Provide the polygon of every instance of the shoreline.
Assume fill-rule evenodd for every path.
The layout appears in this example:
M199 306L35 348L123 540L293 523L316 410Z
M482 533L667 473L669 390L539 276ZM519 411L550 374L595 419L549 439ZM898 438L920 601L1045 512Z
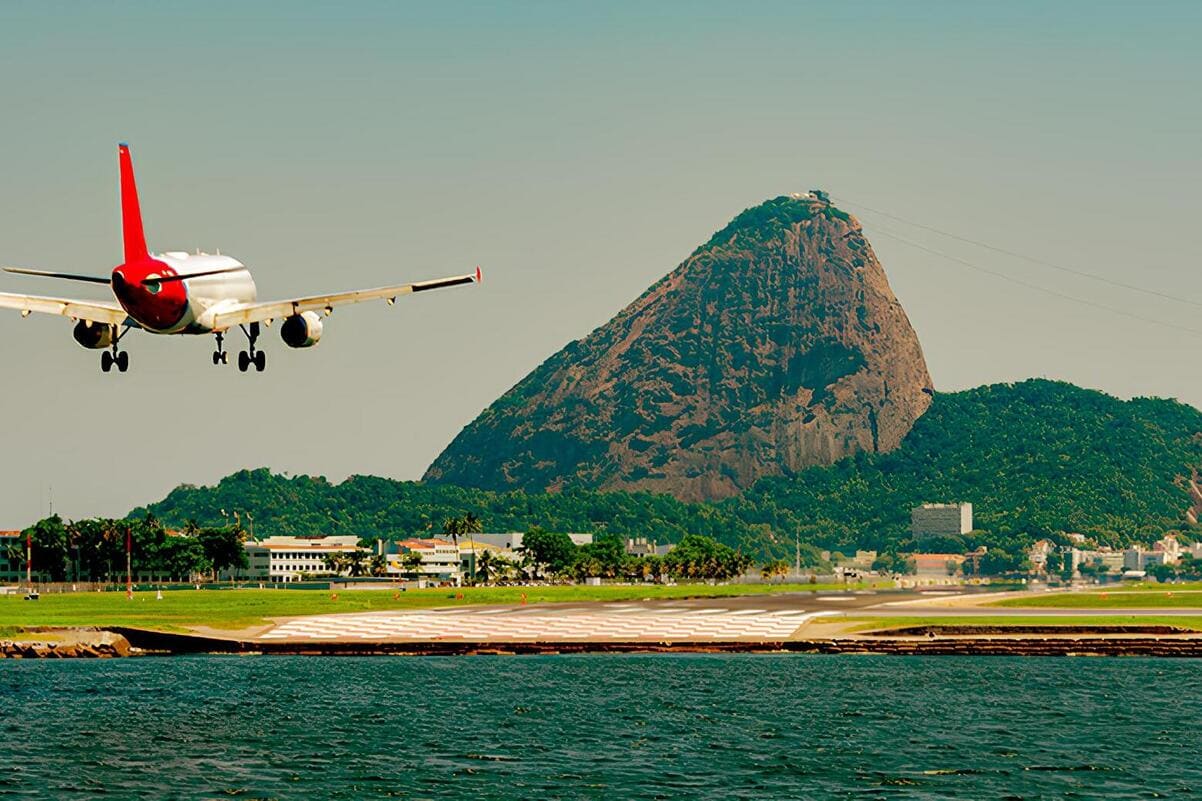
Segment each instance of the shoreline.
M1148 634L1074 630L1070 633L904 636L877 635L812 639L736 640L686 640L467 641L443 640L415 641L383 641L267 642L119 628L113 631L127 639L136 652L159 655L212 654L335 656L382 656L552 655L594 653L780 653L1001 656L1150 656L1170 658L1202 658L1202 635L1176 632Z

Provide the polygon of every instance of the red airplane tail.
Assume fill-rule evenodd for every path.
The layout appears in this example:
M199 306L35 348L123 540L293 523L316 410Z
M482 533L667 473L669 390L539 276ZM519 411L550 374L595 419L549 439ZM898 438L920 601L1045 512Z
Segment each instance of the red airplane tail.
M148 253L146 245L133 167L128 144L119 143L119 162L124 258L127 264L147 257Z

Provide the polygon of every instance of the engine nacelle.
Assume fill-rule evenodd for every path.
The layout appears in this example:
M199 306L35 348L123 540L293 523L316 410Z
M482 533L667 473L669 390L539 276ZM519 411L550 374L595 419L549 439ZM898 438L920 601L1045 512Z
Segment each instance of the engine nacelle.
M322 335L323 325L320 315L312 311L306 311L300 314L291 316L285 319L281 326L281 336L285 344L292 348L307 348L317 345Z
M108 324L79 320L73 330L73 337L78 344L87 349L104 349L112 346L113 336L113 327Z

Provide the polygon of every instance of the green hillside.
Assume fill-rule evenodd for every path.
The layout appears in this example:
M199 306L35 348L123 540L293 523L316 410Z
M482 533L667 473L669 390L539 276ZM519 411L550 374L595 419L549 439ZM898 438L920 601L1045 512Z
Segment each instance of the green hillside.
M939 395L897 450L891 453L855 457L828 467L810 469L796 479L765 479L725 507L741 519L768 523L779 528L799 524L815 541L883 547L905 538L910 508L920 503L960 500L974 503L976 527L1009 537L1075 530L1115 544L1158 537L1166 530L1185 528L1190 501L1187 482L1194 468L1202 466L1202 411L1175 401L1143 398L1124 402L1103 393L1060 382L1031 380Z
M740 496L711 504L687 504L668 496L643 493L569 491L561 494L504 493L361 476L334 485L321 478L278 476L264 469L234 473L214 487L179 486L165 500L131 514L151 511L169 524L221 524L220 509L251 511L258 533L354 533L364 536L393 536L438 530L444 518L472 510L490 531L524 530L534 525L561 531L607 531L674 542L686 533L702 533L755 553L791 554L794 536L824 548L893 547L906 544L909 509L920 502L963 500L974 503L977 527L991 532L985 542L1013 542L1063 531L1080 531L1115 544L1155 538L1167 530L1185 528L1190 501L1186 483L1194 467L1202 465L1202 411L1173 401L1152 399L1126 401L1064 383L1033 380L1013 385L992 385L962 392L939 394L896 452L852 457L829 467L812 468L793 478L765 478Z

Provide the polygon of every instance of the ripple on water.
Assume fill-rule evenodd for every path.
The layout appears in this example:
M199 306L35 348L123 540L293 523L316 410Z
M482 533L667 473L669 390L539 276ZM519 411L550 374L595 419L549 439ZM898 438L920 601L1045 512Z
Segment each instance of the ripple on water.
M0 668L0 798L346 799L681 798L1010 798L1189 797L1202 782L1198 766L1181 749L1195 740L1196 663L1187 661L699 655L591 656L498 659L225 657L8 663Z

